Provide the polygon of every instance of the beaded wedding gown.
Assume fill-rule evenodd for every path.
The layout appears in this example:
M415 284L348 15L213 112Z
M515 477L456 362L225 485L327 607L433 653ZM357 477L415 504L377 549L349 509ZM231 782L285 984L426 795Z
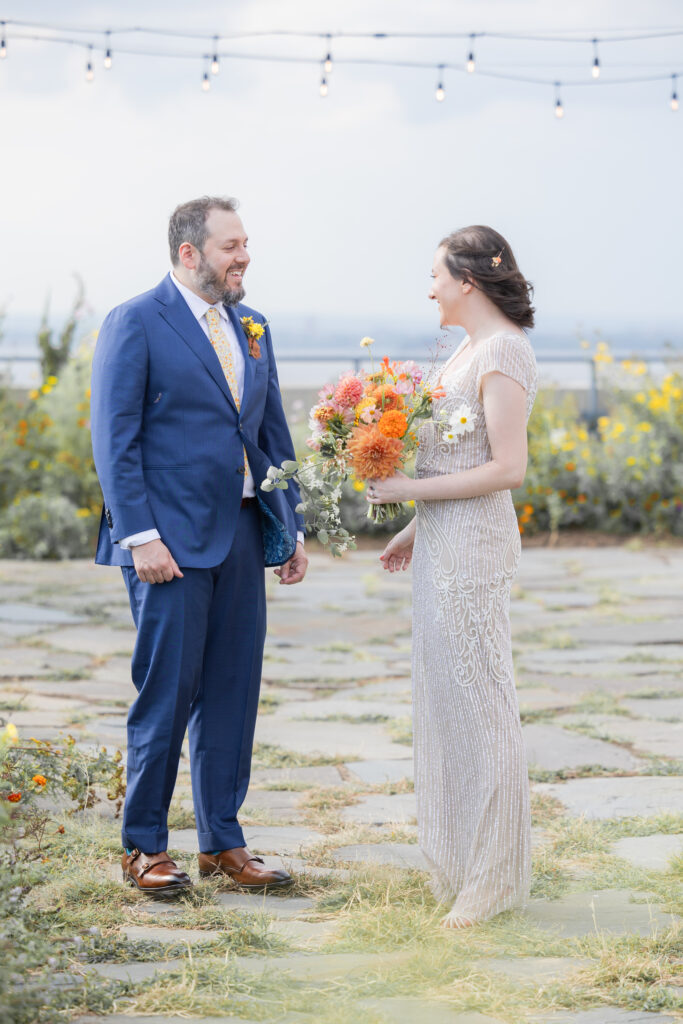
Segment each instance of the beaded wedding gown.
M465 499L417 502L413 564L413 699L415 778L419 843L432 868L434 893L440 899L455 900L449 919L455 925L481 921L526 901L530 877L530 815L527 767L513 673L509 611L510 589L521 555L520 535L510 490ZM517 333L495 335L477 346L470 360L449 371L449 365L468 343L464 340L444 368L440 382L447 395L435 403L434 420L465 405L476 417L473 430L448 443L438 422L429 421L420 428L416 476L427 477L456 473L489 462L491 453L479 391L482 375L495 369L524 385L528 421L537 389L536 362L528 338Z

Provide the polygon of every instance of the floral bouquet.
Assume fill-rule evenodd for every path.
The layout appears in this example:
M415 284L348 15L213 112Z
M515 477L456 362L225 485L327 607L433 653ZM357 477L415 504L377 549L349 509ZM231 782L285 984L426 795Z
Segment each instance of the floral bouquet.
M309 425L312 432L306 443L313 453L301 463L288 460L280 468L270 467L261 489L286 488L288 479L295 479L301 489L302 501L297 510L303 514L308 527L335 556L356 545L352 536L342 527L340 508L343 483L351 474L356 481L391 478L419 446L414 428L416 421L431 418L433 400L444 393L427 384L419 367L413 361L391 362L386 356L376 370L371 356L371 371L367 373L344 373L335 384L326 385L319 393L319 402L311 409ZM380 523L395 517L404 509L400 503L369 505L368 518ZM373 338L363 338L361 347L371 349Z

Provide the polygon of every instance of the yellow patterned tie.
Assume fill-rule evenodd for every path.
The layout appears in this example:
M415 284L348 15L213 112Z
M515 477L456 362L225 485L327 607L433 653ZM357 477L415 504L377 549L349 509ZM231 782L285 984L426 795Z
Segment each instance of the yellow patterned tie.
M210 340L219 360L236 406L239 412L241 405L239 391L231 348L228 340L220 325L220 315L215 307L209 307L205 313L206 320L209 327Z
M236 406L239 413L241 407L241 403L237 379L235 371L233 356L230 344L220 325L220 315L215 307L210 307L204 312L209 329L210 341L217 355ZM248 464L246 450L244 448L244 467L245 475L248 471Z

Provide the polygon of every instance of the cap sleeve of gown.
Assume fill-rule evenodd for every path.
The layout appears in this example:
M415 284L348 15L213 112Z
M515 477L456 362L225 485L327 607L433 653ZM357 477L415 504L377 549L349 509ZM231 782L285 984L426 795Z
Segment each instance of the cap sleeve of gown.
M480 394L482 378L490 372L499 372L511 378L521 385L529 394L535 391L537 370L533 350L528 340L517 335L505 334L494 336L486 341L479 355L476 369L477 375L477 393Z

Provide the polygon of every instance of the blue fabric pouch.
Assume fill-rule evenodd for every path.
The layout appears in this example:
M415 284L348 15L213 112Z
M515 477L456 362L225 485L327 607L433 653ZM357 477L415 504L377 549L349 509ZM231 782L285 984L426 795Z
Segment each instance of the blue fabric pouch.
M296 543L283 524L272 511L261 497L257 494L260 510L264 552L264 563L265 567L281 566L292 557L296 549Z

